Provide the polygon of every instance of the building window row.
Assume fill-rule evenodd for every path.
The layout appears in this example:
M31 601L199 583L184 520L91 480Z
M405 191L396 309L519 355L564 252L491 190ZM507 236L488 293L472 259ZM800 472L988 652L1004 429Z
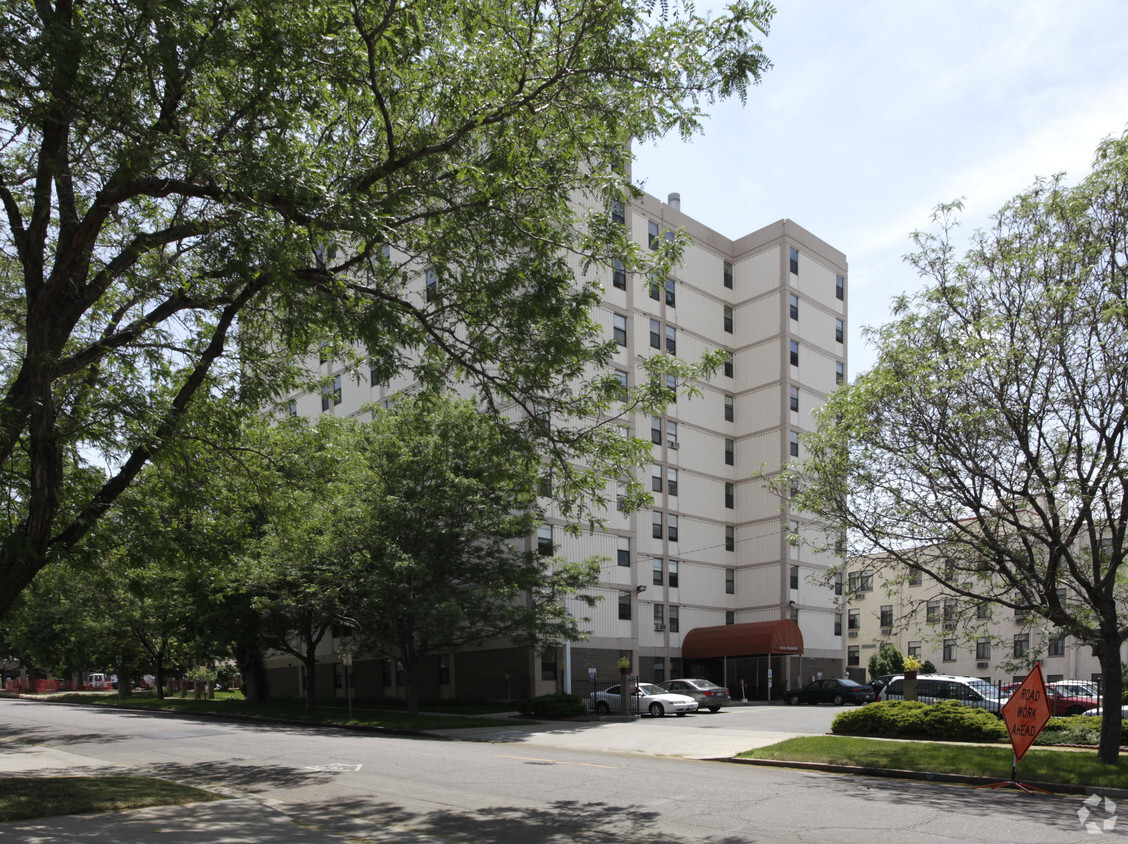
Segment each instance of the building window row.
M665 341L665 351L674 356L677 350L677 332L674 326L666 325L663 331L663 327L659 320L654 319L650 319L649 323L650 329L649 333L650 347L657 349L662 349L663 334Z
M660 511L652 511L652 537L656 539L663 539L663 522L665 521L665 535L669 542L678 542L678 516L674 514L664 514Z
M665 304L670 307L675 307L676 303L675 283L672 278L665 278L663 281L655 276L651 276L649 287L649 294L650 298L656 301L661 301L663 290L665 294Z

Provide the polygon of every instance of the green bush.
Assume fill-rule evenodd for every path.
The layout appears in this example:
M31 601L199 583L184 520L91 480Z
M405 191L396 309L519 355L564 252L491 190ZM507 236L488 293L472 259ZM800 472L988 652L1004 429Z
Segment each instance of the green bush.
M845 735L931 739L957 741L991 742L1007 739L1005 725L993 714L984 710L964 706L952 700L930 705L915 701L886 701L867 705L841 713L834 720L830 729L836 734Z
M1099 744L1102 718L1081 715L1079 716L1059 717L1051 718L1035 741L1035 745L1084 745L1095 746ZM1122 736L1128 736L1128 719L1123 724Z
M520 713L527 717L550 719L556 719L582 717L587 714L587 706L581 698L575 695L556 693L518 701L517 707Z

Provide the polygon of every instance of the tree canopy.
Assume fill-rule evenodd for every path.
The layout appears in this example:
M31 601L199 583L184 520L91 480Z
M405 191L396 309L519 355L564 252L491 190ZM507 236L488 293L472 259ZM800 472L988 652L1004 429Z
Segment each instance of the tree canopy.
M1121 647L1128 634L1128 587L1124 565L1128 504L1125 494L1128 387L1128 135L1101 143L1091 173L1072 187L1062 175L1040 180L1001 209L989 229L975 233L964 257L959 257L950 237L958 204L939 209L940 232L918 234L911 262L929 282L919 294L899 300L893 322L869 333L879 353L874 368L832 394L818 416L817 431L804 439L805 458L793 470L803 484L794 504L818 516L832 538L846 535L851 555L875 554L873 564L926 573L959 598L965 626L975 625L975 607L986 601L1039 616L1091 648L1102 664L1105 714L1099 756L1115 762L1120 741Z
M599 291L585 269L619 256L630 270L673 261L677 248L641 252L605 212L630 196L629 144L673 130L689 135L709 101L744 93L768 65L758 42L773 13L761 0L739 0L709 19L686 5L638 0L562 0L556 3L242 0L5 3L0 18L0 337L0 466L6 509L0 548L0 614L43 567L80 541L158 451L177 439L191 404L221 398L258 410L298 382L296 358L321 341L363 350L379 380L404 372L428 385L458 380L475 388L484 405L581 420L607 400L608 390L573 388L608 359L588 311ZM585 457L614 446L581 427L556 430L560 457ZM412 281L425 267L436 271L437 296L422 297ZM563 474L559 489L592 490L588 476Z

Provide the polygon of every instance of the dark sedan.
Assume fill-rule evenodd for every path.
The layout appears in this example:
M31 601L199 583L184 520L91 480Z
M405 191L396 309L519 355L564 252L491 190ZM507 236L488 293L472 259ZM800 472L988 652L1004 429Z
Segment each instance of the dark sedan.
M862 704L874 701L875 695L872 686L857 683L847 678L817 680L800 689L788 690L784 697L788 704L795 705L802 703L815 704L824 702L839 705L846 703Z

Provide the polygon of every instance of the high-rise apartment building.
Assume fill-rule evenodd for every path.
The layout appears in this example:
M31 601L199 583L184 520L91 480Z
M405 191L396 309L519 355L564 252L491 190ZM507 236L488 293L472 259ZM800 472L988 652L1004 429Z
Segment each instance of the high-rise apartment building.
M753 477L802 456L799 434L812 425L811 413L847 374L847 270L845 255L789 220L781 220L733 241L683 213L676 193L665 203L647 194L620 212L635 242L656 247L666 233L683 228L692 238L679 269L657 284L608 267L597 318L617 347L613 365L631 385L644 376L639 360L665 352L693 361L708 351L730 351L732 362L701 387L701 397L679 399L660 417L632 415L619 422L651 443L651 464L642 470L654 500L652 510L607 513L605 531L572 536L552 518L529 543L549 543L568 558L605 557L595 609L576 607L576 615L591 617L589 639L543 653L507 646L447 656L422 695L473 698L519 697L556 691L587 680L593 667L601 679L616 676L616 660L625 655L643 680L660 681L688 673L726 683L739 694L742 679L749 693L767 685L768 668L776 685L842 672L843 638L833 590L815 582L817 575L842 560L789 543L788 537L805 518ZM320 360L321 372L333 386L323 393L293 396L291 413L353 415L366 403L383 401L404 385L381 386L334 371L332 359ZM354 669L357 695L395 696L398 686L394 664L375 655L367 669L359 658ZM271 685L285 693L298 693L296 663L280 656L269 665L277 673ZM336 641L323 645L330 663Z

